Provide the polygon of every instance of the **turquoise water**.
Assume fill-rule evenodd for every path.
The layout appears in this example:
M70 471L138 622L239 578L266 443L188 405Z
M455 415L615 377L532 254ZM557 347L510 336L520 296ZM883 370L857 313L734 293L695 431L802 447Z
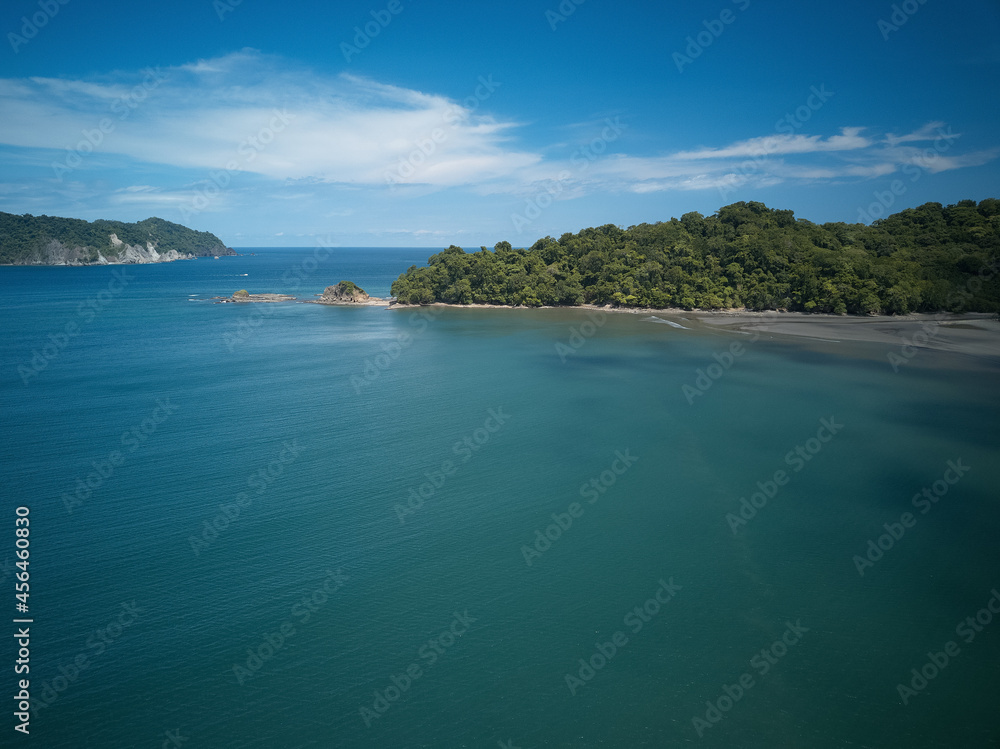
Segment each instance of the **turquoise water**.
M350 309L309 305L217 305L204 300L240 290L310 294L344 278L383 296L397 274L428 256L423 249L337 250L311 271L315 251L259 249L256 255L125 268L0 268L4 498L0 558L14 560L14 507L31 508L31 692L36 701L29 731L39 747L496 747L876 747L993 747L1000 739L997 714L1000 625L986 607L1000 581L997 362L923 352L896 375L880 346L754 341L681 321L687 331L631 315L596 316L577 310ZM898 688L951 640L960 650L905 706ZM684 390L736 340L746 351L690 404ZM861 576L855 558L907 512L913 523ZM761 482L771 495L745 524L733 520ZM984 608L989 619L968 643L955 627ZM923 515L911 498L936 482L944 494ZM14 693L11 643L3 651L4 688Z

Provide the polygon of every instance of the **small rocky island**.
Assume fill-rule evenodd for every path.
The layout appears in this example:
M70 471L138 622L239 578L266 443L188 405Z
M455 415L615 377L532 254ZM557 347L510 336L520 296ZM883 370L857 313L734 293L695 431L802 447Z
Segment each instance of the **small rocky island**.
M215 297L217 303L270 303L296 301L295 297L290 295L269 293L259 294L251 294L245 290L239 290L230 297Z
M314 303L328 305L377 306L388 306L392 300L373 297L369 296L366 292L351 281L343 281L333 286L328 286Z
M336 285L327 287L322 294L317 294L318 300L304 300L308 303L330 305L357 306L390 306L395 300L372 297L351 281L342 281ZM252 294L245 290L239 290L230 297L212 297L216 303L269 303L302 301L293 296L285 294L269 293Z

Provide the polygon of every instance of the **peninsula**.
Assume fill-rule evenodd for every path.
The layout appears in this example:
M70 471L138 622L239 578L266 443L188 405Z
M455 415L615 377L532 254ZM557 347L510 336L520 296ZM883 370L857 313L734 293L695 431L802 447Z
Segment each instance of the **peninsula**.
M874 221L872 225L837 223L816 224L757 202L737 202L708 217L694 211L669 221L622 228L610 225L540 239L529 249L515 249L507 241L471 254L454 245L430 258L426 267L412 266L392 284L391 292L401 304L493 305L515 307L610 305L620 309L776 310L839 315L898 315L940 312L1000 313L1000 199L964 200L948 207L933 202Z

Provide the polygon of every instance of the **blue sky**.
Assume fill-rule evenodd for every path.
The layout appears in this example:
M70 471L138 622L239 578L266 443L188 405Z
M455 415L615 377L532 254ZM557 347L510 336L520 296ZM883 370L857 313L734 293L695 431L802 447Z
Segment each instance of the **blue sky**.
M325 7L296 0L179 0L169 3L7 0L0 16L0 211L133 221L156 216L215 233L232 246L309 246L321 240L342 246L531 245L537 238L609 223L626 226L699 211L707 215L737 200L758 200L815 221L862 221L918 204L1000 196L1000 121L997 112L1000 48L1000 6L994 0L808 3L756 0L712 0L688 3L526 0L492 4L419 0L342 0Z

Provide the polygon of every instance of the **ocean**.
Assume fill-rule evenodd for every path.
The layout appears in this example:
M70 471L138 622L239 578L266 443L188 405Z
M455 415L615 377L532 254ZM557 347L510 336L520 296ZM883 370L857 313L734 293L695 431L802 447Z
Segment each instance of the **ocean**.
M35 747L767 747L1000 747L1000 558L999 361L924 351L894 372L884 346L745 336L680 319L586 311L213 304L238 290L313 295L345 278L382 297L394 278L433 249L249 249L239 256L139 266L0 268L3 514L0 548L11 633L30 627L28 673L14 674L20 646L13 636L2 652L6 702L2 746L28 745L16 732L17 678L30 680L30 739ZM30 610L15 611L17 507L30 518Z

